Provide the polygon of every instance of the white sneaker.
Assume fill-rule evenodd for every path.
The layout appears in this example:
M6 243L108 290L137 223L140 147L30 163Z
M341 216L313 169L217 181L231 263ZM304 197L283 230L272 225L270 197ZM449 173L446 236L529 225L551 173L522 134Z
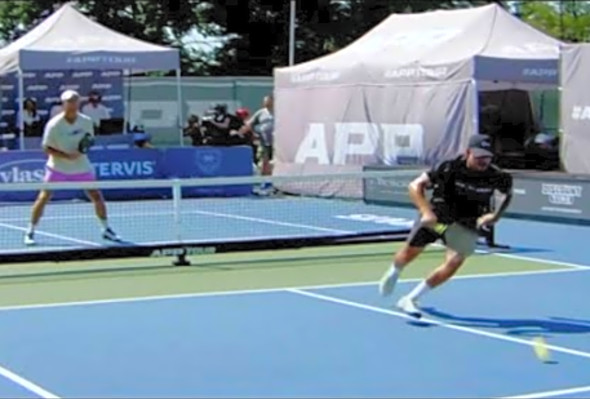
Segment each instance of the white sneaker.
M394 270L388 269L381 279L379 286L379 291L382 296L388 296L392 294L396 284L399 276L394 273Z
M34 233L32 232L27 232L24 237L24 244L28 246L32 246L36 244L34 237Z
M405 313L413 317L417 318L421 318L422 314L420 310L416 305L416 304L413 300L406 296L403 296L397 303L397 307Z
M117 242L121 241L121 238L110 228L108 228L104 230L102 235L103 239L111 241Z

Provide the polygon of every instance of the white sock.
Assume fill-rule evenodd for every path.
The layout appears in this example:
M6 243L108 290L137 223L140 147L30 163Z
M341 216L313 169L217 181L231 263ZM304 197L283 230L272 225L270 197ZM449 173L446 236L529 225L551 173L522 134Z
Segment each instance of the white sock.
M403 270L394 263L396 262L392 263L390 268L388 271L388 276L392 276L397 280L399 277L402 271Z
M101 225L104 230L108 229L109 227L107 219L103 219L99 218L99 221Z
M37 226L32 223L30 223L27 231L27 234L33 234L35 230L36 227Z
M431 290L431 288L426 282L426 280L424 280L418 284L407 296L409 299L413 300L417 300L426 293Z

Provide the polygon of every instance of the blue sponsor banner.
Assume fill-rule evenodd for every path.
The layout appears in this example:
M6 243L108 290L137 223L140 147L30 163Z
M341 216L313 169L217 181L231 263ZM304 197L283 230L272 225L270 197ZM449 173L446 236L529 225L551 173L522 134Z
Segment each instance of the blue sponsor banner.
M252 151L248 146L217 148L201 147L158 149L120 149L91 151L89 155L99 180L139 180L231 176L252 176ZM0 184L42 182L45 174L46 155L41 151L12 151L0 153ZM151 189L129 187L129 188L103 191L106 199L123 199L170 198L172 193L170 188ZM249 195L252 189L251 185L204 187L184 187L183 195L188 197L205 196L234 196ZM30 191L0 191L0 201L33 201L38 193ZM65 199L84 198L83 192L68 192L62 191L54 194L56 199Z
M52 107L60 103L59 98L62 91L69 89L78 91L83 98L81 106L85 106L89 91L94 90L101 94L102 104L109 109L112 118L124 118L123 87L123 78L121 70L109 70L105 71L93 70L70 70L68 71L32 71L23 73L24 93L24 98L33 98L37 104L37 109L42 121L46 122L50 117ZM17 125L18 101L18 80L15 73L0 77L0 97L1 101L0 132L7 132Z
M164 168L168 173L168 177L175 178L206 177L239 176L252 175L252 149L248 146L232 147L231 157L227 155L227 147L200 147L197 152L190 148L174 148L167 150L164 154ZM184 196L233 196L248 195L251 191L251 185L232 185L228 186L184 187L182 192Z

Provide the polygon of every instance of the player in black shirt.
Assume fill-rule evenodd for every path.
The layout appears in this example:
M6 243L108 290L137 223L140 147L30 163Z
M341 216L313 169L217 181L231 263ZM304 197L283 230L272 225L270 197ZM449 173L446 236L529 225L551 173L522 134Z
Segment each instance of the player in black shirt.
M409 194L420 213L420 218L416 223L404 247L396 253L393 264L383 277L380 284L381 295L388 295L392 293L398 278L404 267L412 261L430 244L441 238L447 249L444 262L412 291L398 301L397 306L405 312L415 317L420 317L421 313L416 304L417 298L451 278L464 262L475 250L480 229L489 228L498 221L510 202L512 194L512 176L491 163L493 157L492 148L488 135L475 135L470 138L469 145L465 155L446 161L414 180L409 187ZM489 213L490 200L497 190L505 196L495 212ZM427 188L433 190L431 201L427 200L424 192Z

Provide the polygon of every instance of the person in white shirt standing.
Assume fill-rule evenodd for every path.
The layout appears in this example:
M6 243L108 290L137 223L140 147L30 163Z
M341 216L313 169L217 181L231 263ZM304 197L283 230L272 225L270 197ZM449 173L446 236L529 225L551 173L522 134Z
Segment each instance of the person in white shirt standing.
M102 104L100 94L96 91L91 91L89 94L88 103L82 107L82 113L90 117L94 124L95 129L99 128L102 120L110 119L111 117L109 109Z
M64 111L49 120L45 127L42 144L43 148L48 155L48 160L46 166L45 182L83 182L96 180L93 167L85 152L91 145L94 136L92 119L78 111L80 97L78 93L72 90L67 90L62 93L61 98ZM107 209L101 191L92 188L86 192L94 205L95 211L103 230L102 235L103 239L114 241L121 241L110 227L107 221ZM34 233L43 213L45 207L51 198L51 190L41 190L32 208L31 222L24 239L26 245L35 245Z

